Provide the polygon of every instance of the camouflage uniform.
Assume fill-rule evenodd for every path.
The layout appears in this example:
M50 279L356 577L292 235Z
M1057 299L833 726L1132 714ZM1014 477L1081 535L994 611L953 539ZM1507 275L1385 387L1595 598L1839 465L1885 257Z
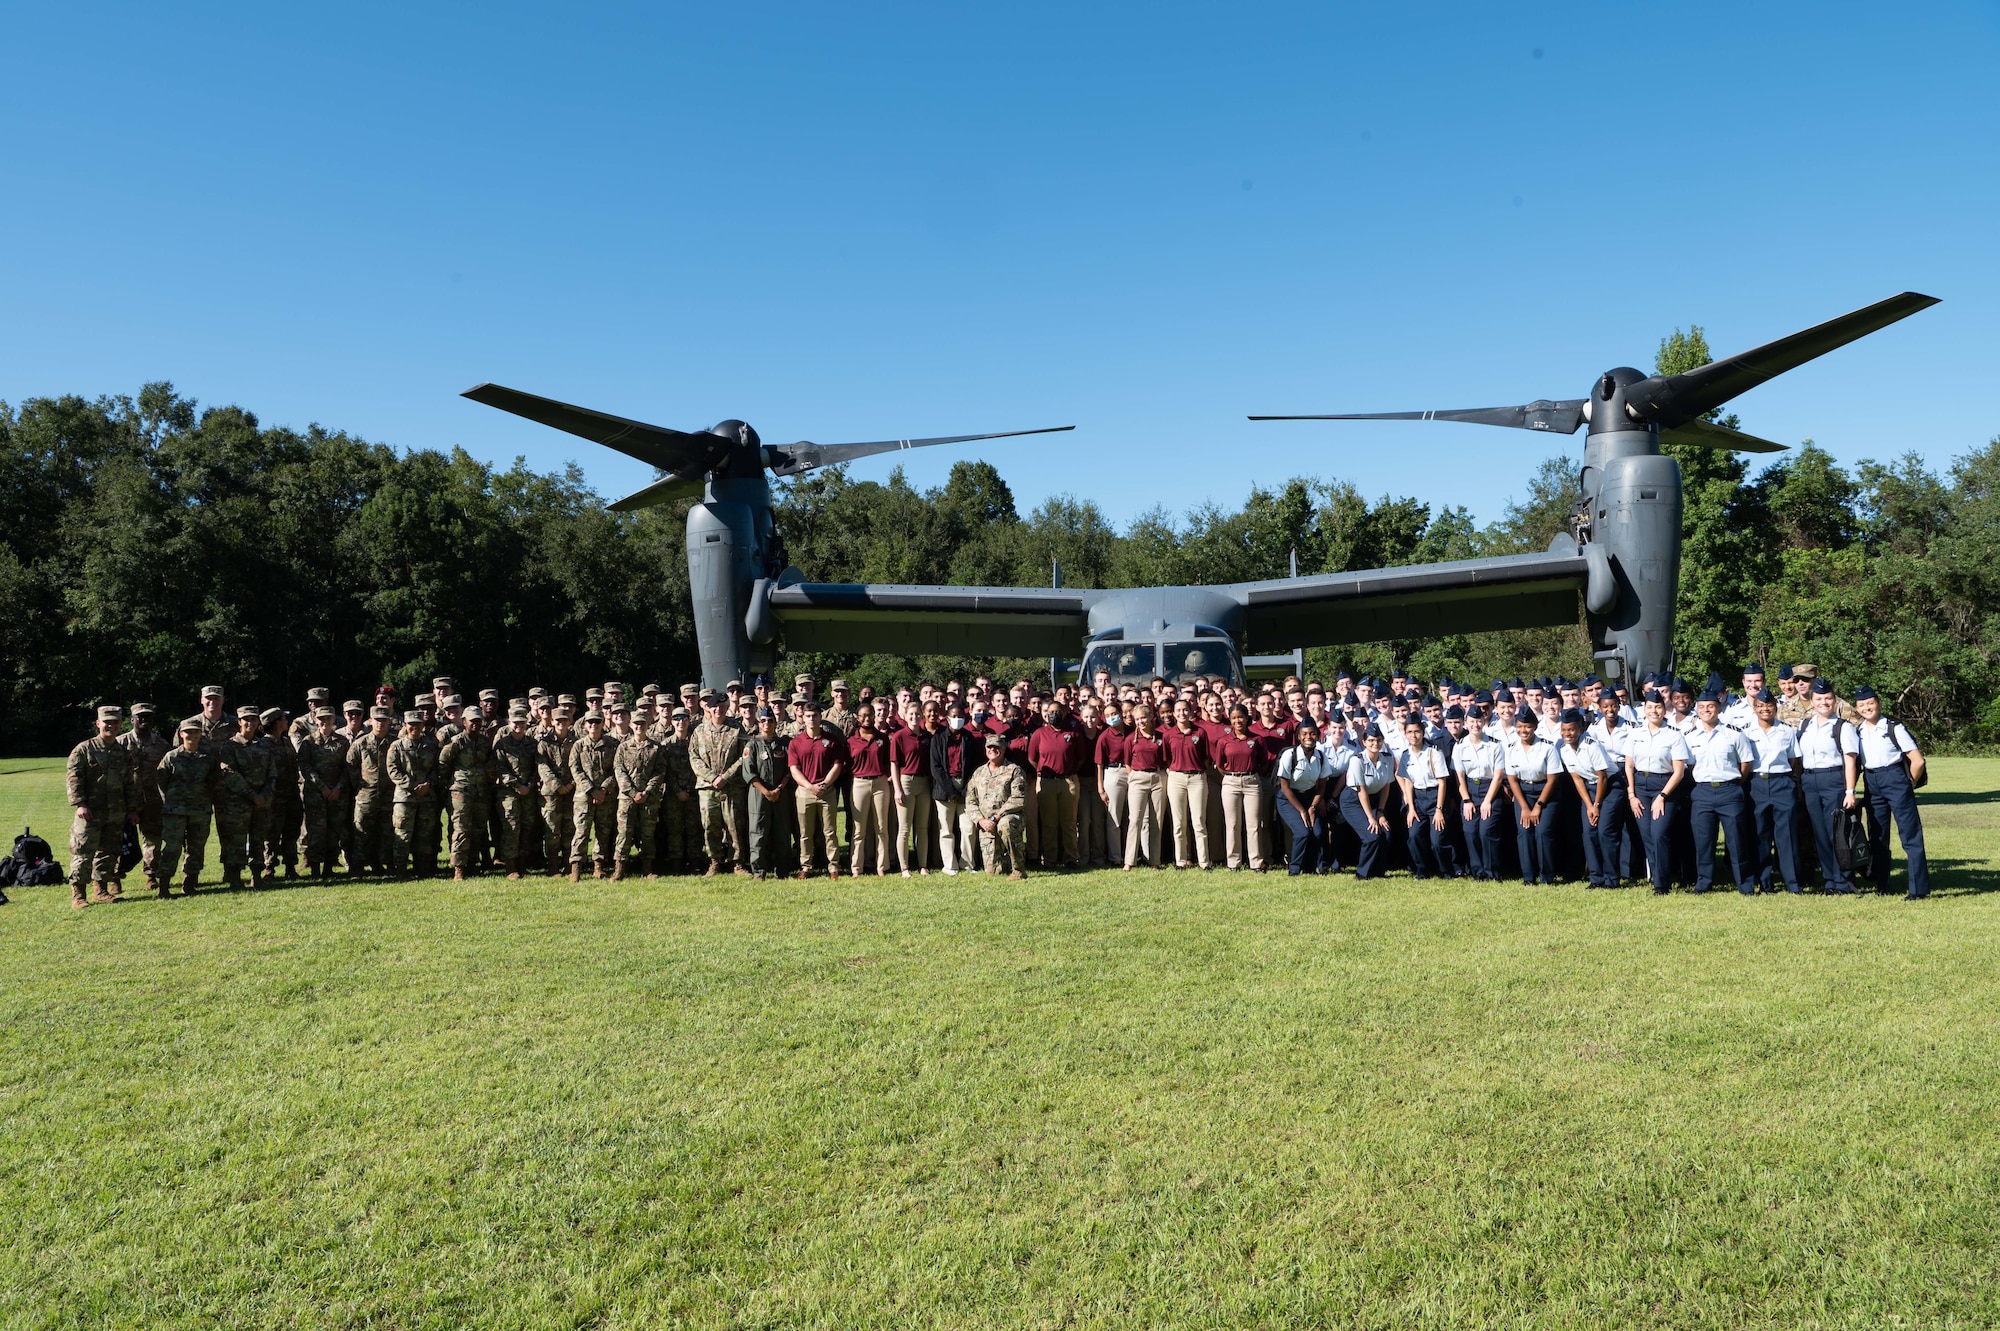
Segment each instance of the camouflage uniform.
M147 886L159 891L165 886L160 863L162 847L163 813L161 792L152 775L169 749L175 745L154 726L142 740L136 728L118 736L118 742L132 753L138 796L136 826L142 854L142 867Z
M545 841L544 860L549 874L559 874L571 863L569 850L575 827L576 782L571 772L571 754L579 740L574 733L565 736L552 726L538 741L541 810Z
M162 837L158 868L161 890L165 890L185 849L186 869L182 887L189 892L194 891L209 834L212 807L221 787L219 760L215 752L202 747L191 753L177 745L161 757L152 774L153 783L160 793L162 808Z
M69 755L67 767L68 802L77 809L88 808L91 816L74 818L70 840L72 901L81 904L87 884L97 883L99 900L110 900L109 883L118 877L118 858L123 827L128 813L135 813L140 800L133 750L114 739L95 736L77 745Z
M346 810L351 792L347 766L348 742L337 731L322 739L315 735L298 746L297 755L301 801L303 808L304 850L309 872L330 871L345 842ZM335 795L330 801L325 797L328 791Z
M386 870L390 867L394 790L388 763L389 752L393 742L388 736L376 736L371 729L350 746L347 756L350 787L353 793L353 849L349 861L350 871L357 872L365 868Z
M439 840L437 773L441 751L435 740L420 731L417 735L400 737L391 744L386 762L395 790L392 814L391 869L399 875L411 867L420 878L436 875Z
M747 738L742 730L727 721L715 724L705 719L693 732L688 743L688 755L694 776L708 860L713 864L744 866L748 858L746 786L742 763ZM718 790L714 783L719 776L725 784Z
M689 741L675 738L670 734L660 743L668 770L668 781L661 808L656 814L659 824L657 839L662 851L666 869L671 872L686 872L702 854L702 833L696 779L689 757Z
M497 777L499 821L497 828L498 855L511 876L519 873L530 839L535 835L540 781L540 747L530 733L515 734L510 730L494 740L493 753L498 770Z
M272 853L265 866L268 873L275 874L281 863L290 877L295 873L298 860L303 807L299 779L298 754L288 731L268 735L277 761L277 782L273 805L273 830Z
M570 773L575 782L573 835L569 850L569 861L581 866L594 845L596 869L600 877L613 871L617 847L618 786L615 767L618 744L606 734L592 740L587 735L576 742L569 754ZM601 801L592 799L600 791L605 793Z
M1001 873L1003 841L1005 861L1012 872L1024 872L1027 852L1023 814L1026 804L1026 775L1018 764L1004 761L997 770L990 763L982 764L968 780L964 805L965 816L972 819L989 818L996 820L996 832L978 828L983 860L990 874Z
M648 735L635 733L619 744L614 764L619 790L617 825L617 872L621 874L637 850L642 873L653 873L656 814L667 784L666 768L659 744ZM634 795L643 792L643 801L635 802Z
M442 748L438 768L439 779L450 782L452 820L450 860L454 871L475 869L486 846L486 812L491 800L490 790L493 765L492 742L483 731L477 733L462 731Z
M218 751L223 771L222 796L217 805L216 819L223 867L232 882L247 863L255 885L261 885L263 869L269 854L278 758L269 737L261 736L253 740L232 739L219 744Z

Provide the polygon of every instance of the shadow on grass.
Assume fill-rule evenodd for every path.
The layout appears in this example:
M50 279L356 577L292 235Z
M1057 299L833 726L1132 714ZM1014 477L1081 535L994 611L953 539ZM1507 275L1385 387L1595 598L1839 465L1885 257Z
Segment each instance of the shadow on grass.
M1932 856L1929 860L1932 895L1956 896L1981 894L2000 891L2000 870L1993 867L1990 861ZM1907 888L1906 874L1900 861L1891 881L1899 891Z
M1925 792L1919 795L1920 805L1959 805L1993 803L2000 803L2000 789L1991 791L1974 791Z

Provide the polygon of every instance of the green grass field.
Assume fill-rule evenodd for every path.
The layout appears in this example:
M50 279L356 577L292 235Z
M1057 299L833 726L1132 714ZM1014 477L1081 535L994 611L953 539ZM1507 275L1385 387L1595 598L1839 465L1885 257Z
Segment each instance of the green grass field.
M68 910L64 888L25 889L0 915L0 1323L10 1327L1093 1326L1993 1326L2000 1310L2000 759L1940 760L1925 800L1935 899L1695 896L1493 885L1153 873L872 882L367 883ZM60 763L0 763L0 828L29 821L63 847Z

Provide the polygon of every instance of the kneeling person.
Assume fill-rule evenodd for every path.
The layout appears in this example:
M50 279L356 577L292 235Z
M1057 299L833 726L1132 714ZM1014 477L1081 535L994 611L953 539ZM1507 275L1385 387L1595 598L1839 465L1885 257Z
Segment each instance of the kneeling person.
M1025 775L1019 766L1008 761L1006 741L1001 735L990 735L985 742L987 761L967 782L965 811L979 829L982 854L989 873L999 874L1004 856L1011 880L1024 879L1026 853L1024 811L1026 802Z

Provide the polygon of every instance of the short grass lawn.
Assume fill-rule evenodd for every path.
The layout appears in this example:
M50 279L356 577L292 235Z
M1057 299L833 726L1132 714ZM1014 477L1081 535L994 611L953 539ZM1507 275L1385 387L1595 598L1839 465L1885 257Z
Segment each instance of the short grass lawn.
M0 913L0 1324L10 1327L1303 1326L1993 1326L2000 1313L2000 760L1940 760L1924 802L1936 897L1760 897L1193 873L778 883L717 881L348 883L69 910L64 888L23 889ZM67 855L60 762L0 762L0 829L31 822Z

